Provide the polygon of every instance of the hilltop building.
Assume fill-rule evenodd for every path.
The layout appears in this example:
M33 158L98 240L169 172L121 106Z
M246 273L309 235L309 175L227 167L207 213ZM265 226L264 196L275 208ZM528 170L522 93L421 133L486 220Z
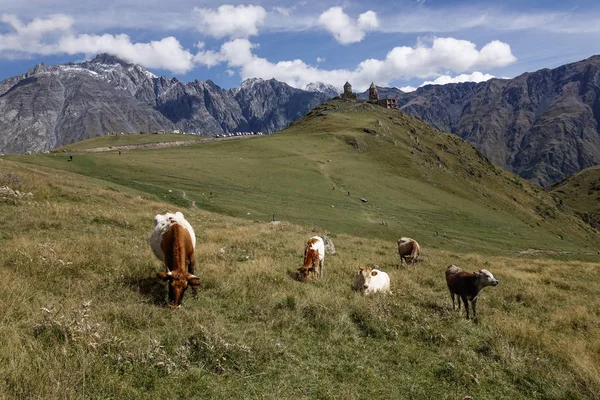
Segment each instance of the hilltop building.
M347 81L344 85L344 91L341 96L342 99L356 99L356 94L352 92L352 87L350 83L348 82Z
M369 88L369 101L373 101L374 102L378 101L378 93L377 88L374 84L374 82L372 82Z
M379 105L379 106L390 109L398 109L397 102L397 98L391 98L379 99L377 86L372 82L369 88L369 92L368 99L366 102ZM344 92L340 95L341 99L346 100L357 100L357 98L356 94L352 92L352 85L347 81L344 85ZM358 100L359 101L363 102L366 100Z
M398 109L397 102L396 98L391 98L379 99L377 87L375 85L373 81L369 89L369 98L368 102L379 105L379 106L390 109Z

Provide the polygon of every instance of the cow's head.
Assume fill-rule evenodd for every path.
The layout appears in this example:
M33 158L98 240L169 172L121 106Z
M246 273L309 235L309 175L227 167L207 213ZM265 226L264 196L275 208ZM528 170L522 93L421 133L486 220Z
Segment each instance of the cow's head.
M494 286L498 285L499 281L495 279L491 272L487 270L483 269L478 272L474 273L478 278L478 283L481 288L489 286Z
M366 290L370 286L371 280L372 277L377 276L378 273L379 272L370 267L360 267L358 272L357 275L360 275L360 280L362 281L362 285L361 290Z
M308 279L311 269L312 266L302 266L298 268L298 280L304 282Z
M168 300L169 307L174 308L180 308L184 294L188 287L188 285L196 286L200 284L198 277L187 272L184 273L176 271L171 271L167 272L161 271L156 274L158 278L168 282L169 291Z

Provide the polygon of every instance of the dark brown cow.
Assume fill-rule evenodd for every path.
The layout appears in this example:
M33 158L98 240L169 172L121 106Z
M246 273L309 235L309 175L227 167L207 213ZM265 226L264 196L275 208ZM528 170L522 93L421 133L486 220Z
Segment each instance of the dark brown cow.
M478 272L469 273L454 265L450 265L446 271L446 279L449 290L451 294L453 306L453 310L456 309L455 304L455 295L459 296L458 303L458 307L460 311L460 298L463 302L466 310L466 319L469 320L469 312L468 301L471 301L474 319L477 319L476 310L476 305L478 294L484 287L491 286L495 286L499 283L489 271L483 269Z

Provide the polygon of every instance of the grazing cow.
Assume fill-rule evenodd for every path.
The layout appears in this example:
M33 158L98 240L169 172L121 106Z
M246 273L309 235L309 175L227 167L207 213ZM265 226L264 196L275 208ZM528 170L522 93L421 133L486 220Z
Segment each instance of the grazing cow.
M485 287L498 285L499 281L488 271L483 269L478 272L469 273L454 265L450 265L446 271L446 280L452 298L453 310L455 309L455 295L459 296L458 303L458 307L460 311L460 298L463 302L466 310L466 319L469 320L469 313L468 300L470 300L473 312L474 319L477 319L476 310L476 303L479 292Z
M403 237L398 240L398 251L400 258L400 266L402 266L403 259L408 265L410 263L414 265L419 259L421 252L419 244L413 239L405 237Z
M304 253L304 265L298 269L299 273L299 280L305 281L311 273L312 274L320 278L324 275L322 269L323 268L325 252L324 242L322 238L318 236L313 237L306 243Z
M365 296L367 295L378 292L390 293L390 279L388 274L382 271L368 267L360 267L354 278L353 287L355 291L363 291Z
M168 281L169 289L169 307L174 308L179 308L188 285L196 286L200 284L199 280L194 274L194 253L196 241L194 230L181 212L174 213L157 214L154 219L155 227L150 239L150 245L156 257L165 263L166 270L157 272L157 278Z

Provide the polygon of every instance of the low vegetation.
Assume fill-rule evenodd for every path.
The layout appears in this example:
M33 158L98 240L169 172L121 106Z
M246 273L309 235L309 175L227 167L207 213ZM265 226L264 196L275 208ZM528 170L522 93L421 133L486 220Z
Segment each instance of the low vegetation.
M0 261L5 278L0 283L0 393L3 398L273 398L455 398L532 399L596 398L600 390L600 284L597 259L529 256L490 256L433 249L424 244L425 260L410 268L398 269L395 241L341 234L284 223L279 225L223 216L193 208L182 209L198 233L197 272L202 281L195 295L189 292L182 308L175 312L164 307L167 286L153 276L161 267L147 244L155 214L174 207L151 199L145 193L112 183L2 160L0 164L0 183L34 195L26 198L1 197L0 233L3 245ZM469 270L490 269L501 284L482 293L478 309L480 324L465 321L463 313L453 312L444 279L444 269L451 262ZM309 236L327 233L333 238L338 254L326 258L323 281L301 283L292 278L302 261L303 244ZM362 265L377 265L391 275L393 296L365 297L351 290L353 273Z
M507 399L597 399L600 392L600 269L597 253L598 233L564 208L551 195L489 164L475 149L452 136L438 133L404 114L351 103L333 102L319 107L285 132L252 140L215 142L195 146L154 150L76 154L70 162L61 154L0 158L0 192L1 269L6 279L0 280L0 399L168 398L316 398ZM196 272L201 282L194 294L189 288L181 309L174 311L164 307L168 288L154 274L163 268L147 245L155 213L181 210L197 232ZM464 312L453 311L444 273L450 263L472 272L483 268L491 271L501 284L482 290L477 307L479 323L464 320ZM315 235L329 235L338 253L325 259L324 278L303 283L295 280L306 240ZM353 275L362 266L375 267L390 274L392 295L364 296L352 290ZM401 236L410 236L421 244L423 262L399 268L396 240ZM99 147L96 139L79 146ZM272 211L282 222L271 225Z
M408 115L368 104L335 101L317 107L301 120L281 133L244 140L218 141L190 146L148 150L76 154L69 163L67 154L34 155L9 159L78 173L142 191L154 198L185 207L194 204L205 210L265 222L275 218L300 225L360 236L394 240L403 235L426 237L429 248L504 254L531 248L560 251L597 252L598 233L570 213L560 210L552 197L517 176L494 167L477 150L454 135L440 133ZM102 147L107 139L100 138L77 143L79 149ZM145 140L147 135L131 135L127 140Z
M550 194L554 196L559 207L569 209L573 211L578 215L587 223L596 229L600 231L600 166L585 169L548 188Z

